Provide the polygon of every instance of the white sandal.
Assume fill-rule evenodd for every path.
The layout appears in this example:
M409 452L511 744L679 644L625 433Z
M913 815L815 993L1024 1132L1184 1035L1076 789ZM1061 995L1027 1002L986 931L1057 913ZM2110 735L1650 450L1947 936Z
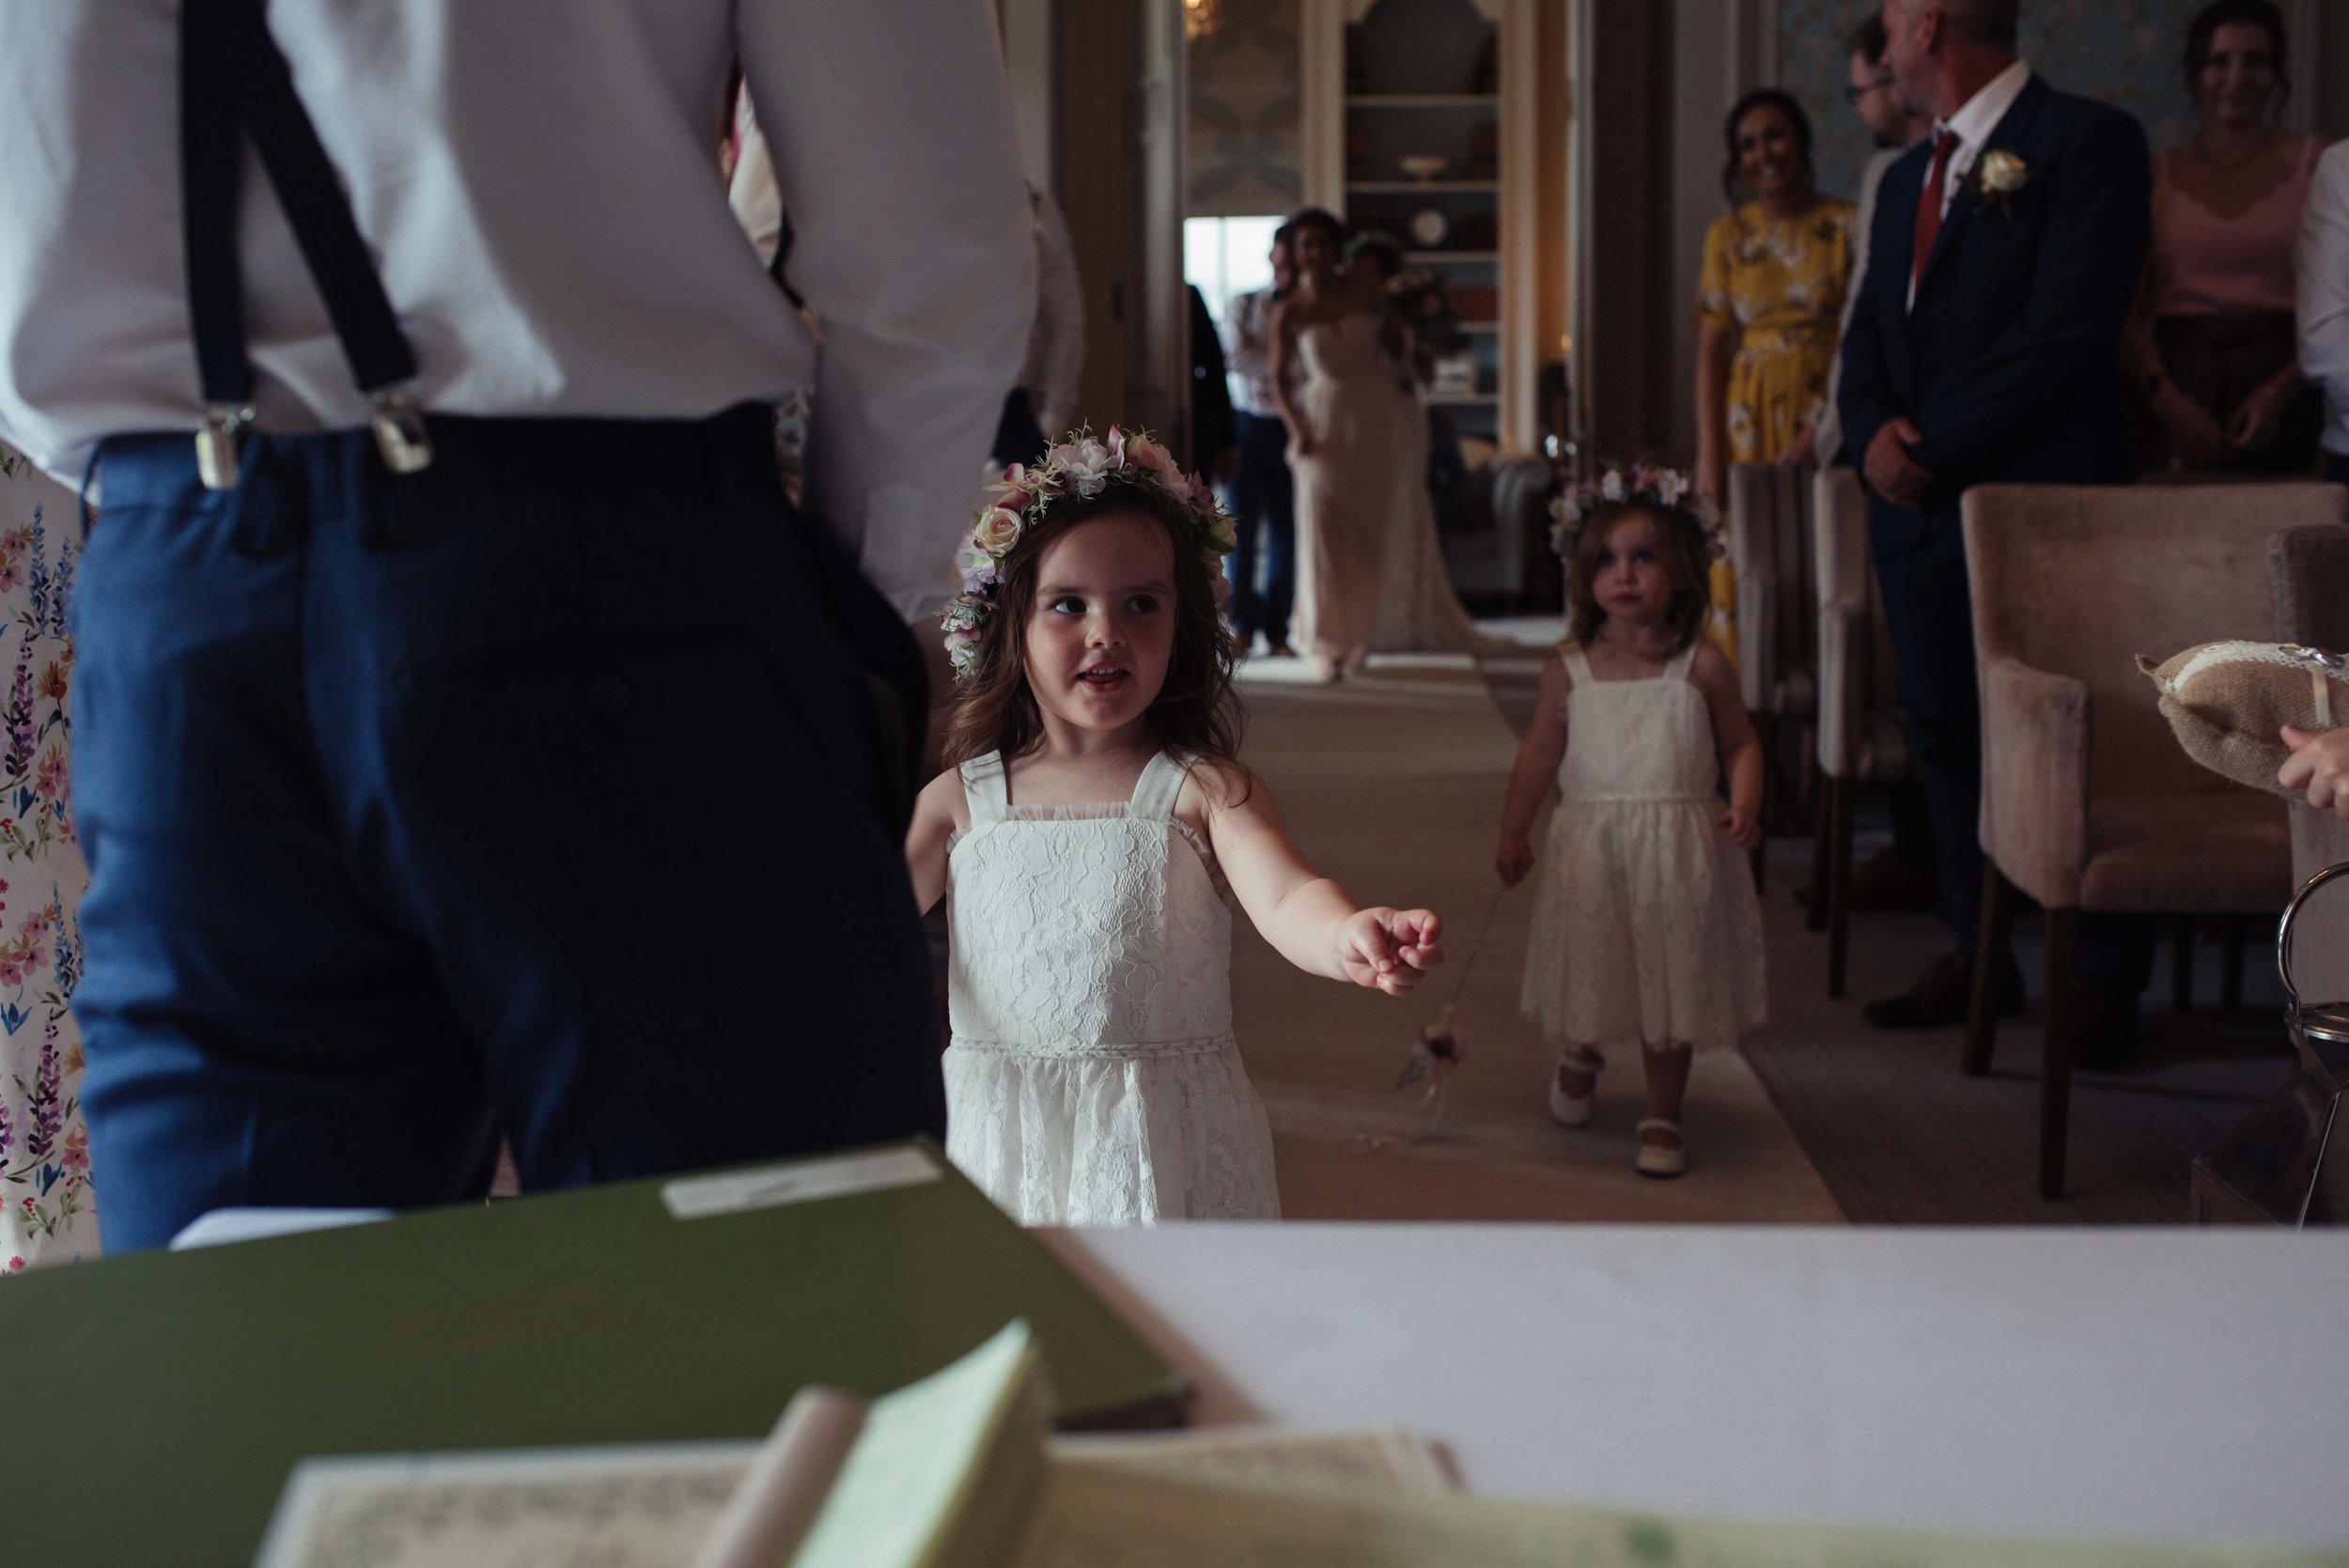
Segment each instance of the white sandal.
M1649 1117L1637 1123L1636 1130L1642 1135L1635 1157L1635 1168L1643 1175L1660 1178L1677 1177L1686 1172L1688 1162L1684 1129L1679 1123L1666 1118ZM1651 1130L1669 1131L1681 1141L1673 1146L1668 1146L1648 1141L1643 1135Z
M1585 1048L1569 1047L1560 1052L1559 1067L1590 1075L1594 1081L1592 1091L1578 1096L1565 1092L1554 1069L1549 1079L1548 1108L1552 1119L1563 1126L1573 1128L1585 1126L1592 1118L1595 1102L1595 1078L1605 1067L1605 1059L1597 1050Z

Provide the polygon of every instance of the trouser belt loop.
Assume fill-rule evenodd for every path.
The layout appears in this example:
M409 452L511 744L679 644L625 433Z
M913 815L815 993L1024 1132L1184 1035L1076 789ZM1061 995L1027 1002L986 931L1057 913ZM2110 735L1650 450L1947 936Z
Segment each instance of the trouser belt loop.
M207 488L226 490L229 512L231 547L241 555L257 559L275 555L286 542L289 526L288 505L281 484L286 475L286 466L264 441L255 440L248 443L235 481L231 486Z

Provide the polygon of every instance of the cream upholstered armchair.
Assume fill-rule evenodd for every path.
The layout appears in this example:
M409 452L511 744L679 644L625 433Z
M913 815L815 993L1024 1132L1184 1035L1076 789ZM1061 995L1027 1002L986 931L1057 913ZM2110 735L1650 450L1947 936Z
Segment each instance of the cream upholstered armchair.
M1816 585L1817 762L1821 777L1819 828L1814 846L1811 927L1829 932L1828 994L1838 999L1844 995L1848 950L1854 805L1859 790L1865 784L1896 783L1910 775L1911 760L1896 698L1894 660L1869 550L1867 498L1856 472L1835 467L1813 474L1812 517Z
M1736 575L1736 646L1743 700L1754 718L1779 793L1770 814L1781 822L1799 791L1774 778L1780 761L1777 737L1782 726L1809 723L1816 710L1813 576L1809 469L1771 464L1737 464L1729 470L1730 554Z
M2265 570L2268 540L2279 524L2349 524L2349 489L2310 483L2229 487L1980 486L1964 496L1963 517L1982 691L1985 875L1981 952L1993 955L2008 942L2020 888L2047 913L2040 1171L2042 1194L2062 1196L2078 918L2082 911L2273 913L2291 894L2290 849L2282 800L2229 784L2190 762L2159 713L2154 690L2133 662L2139 652L2162 658L2201 642L2263 638L2273 623ZM1999 966L1980 962L1962 1063L1968 1074L1987 1071L1998 1020L1986 980Z

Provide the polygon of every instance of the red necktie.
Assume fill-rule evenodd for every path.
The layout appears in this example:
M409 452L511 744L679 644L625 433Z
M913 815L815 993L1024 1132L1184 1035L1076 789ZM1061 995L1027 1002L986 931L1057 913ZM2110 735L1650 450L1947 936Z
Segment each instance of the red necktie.
M1944 187L1948 166L1960 140L1954 131L1943 130L1937 137L1929 171L1920 194L1915 223L1910 295L1912 302L1920 286L1942 224Z

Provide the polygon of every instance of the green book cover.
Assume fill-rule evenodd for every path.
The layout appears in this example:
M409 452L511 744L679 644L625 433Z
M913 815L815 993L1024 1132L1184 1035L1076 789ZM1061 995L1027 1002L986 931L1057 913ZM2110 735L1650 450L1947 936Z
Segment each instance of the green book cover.
M179 1253L149 1252L20 1276L0 1286L0 1343L71 1373L77 1393L48 1407L39 1439L46 1451L74 1456L8 1500L0 1561L185 1568L248 1564L292 1465L308 1455L761 1437L800 1386L818 1380L873 1398L940 1369L1020 1316L1035 1327L1062 1426L1162 1423L1178 1414L1181 1381L1082 1284L926 1145L908 1145L698 1177L669 1178L412 1214L396 1220Z

